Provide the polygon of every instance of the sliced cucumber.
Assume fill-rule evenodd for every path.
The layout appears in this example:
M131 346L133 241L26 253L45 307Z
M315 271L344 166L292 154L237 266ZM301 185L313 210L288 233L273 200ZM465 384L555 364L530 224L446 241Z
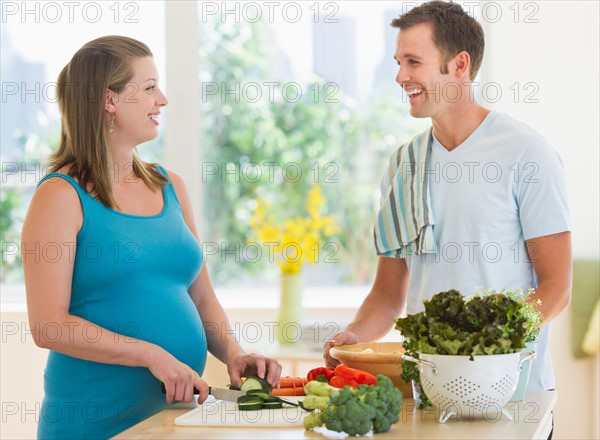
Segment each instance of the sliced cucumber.
M263 389L251 389L246 392L247 397L248 396L254 396L259 397L262 399L268 399L270 396L269 390Z
M266 390L268 395L270 393L271 387L268 382L264 379L252 376L245 379L241 385L240 390L246 392L255 389Z
M283 407L283 403L281 401L278 397L271 397L263 399L262 405L263 409L280 409Z
M277 401L271 402L266 402L266 401L262 403L262 408L265 409L280 409L284 406L283 405L281 402Z
M244 381L240 387L240 391L245 391L246 395L242 396L237 399L239 410L245 410L274 409L282 409L284 404L294 406L298 406L297 403L276 397L270 395L271 387L266 380L255 377L249 377Z
M248 403L262 403L263 399L259 397L250 395L245 395L247 396L241 396L237 398L237 400L238 404L243 403L243 404Z
M262 409L262 405L263 401L262 399L255 396L241 396L237 398L238 409L242 411L257 410Z
M238 403L238 409L241 411L255 411L263 409L263 405L260 403Z

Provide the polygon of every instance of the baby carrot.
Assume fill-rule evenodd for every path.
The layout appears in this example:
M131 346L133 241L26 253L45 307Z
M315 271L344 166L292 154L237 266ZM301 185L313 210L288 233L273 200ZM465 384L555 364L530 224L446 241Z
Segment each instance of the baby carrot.
M280 378L280 382L279 383L281 388L299 387L303 387L307 382L307 379L303 377L294 377L286 376Z
M303 396L305 395L303 387L289 387L285 388L274 388L270 391L272 396L277 396L281 397L286 396Z

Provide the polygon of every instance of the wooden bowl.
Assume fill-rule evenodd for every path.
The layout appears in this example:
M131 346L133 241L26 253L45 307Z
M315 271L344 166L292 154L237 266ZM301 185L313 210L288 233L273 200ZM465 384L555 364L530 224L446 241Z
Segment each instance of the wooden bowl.
M412 398L412 388L410 384L406 384L399 378L402 371L403 355L404 351L400 342L365 342L349 345L344 345L332 347L330 351L331 356L336 359L352 368L359 369L370 373L374 375L383 374L389 377L397 388L401 390L405 398Z

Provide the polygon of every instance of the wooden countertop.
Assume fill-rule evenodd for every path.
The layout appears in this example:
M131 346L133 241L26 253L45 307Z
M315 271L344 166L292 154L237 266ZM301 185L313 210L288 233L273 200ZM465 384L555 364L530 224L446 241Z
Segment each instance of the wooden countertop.
M551 412L557 400L557 392L530 392L522 402L509 402L505 407L515 420L511 421L503 417L499 418L470 420L464 417L461 421L450 420L444 424L438 422L439 411L432 409L423 411L415 410L413 399L404 399L399 422L393 426L390 432L376 435L378 439L398 438L409 439L547 439L551 429L552 421ZM175 426L174 422L175 418L191 410L189 408L183 409L171 408L163 411L114 437L116 439L269 439L297 439L342 438L342 435L319 427L314 431L307 431L301 428L248 428L226 427L193 427Z

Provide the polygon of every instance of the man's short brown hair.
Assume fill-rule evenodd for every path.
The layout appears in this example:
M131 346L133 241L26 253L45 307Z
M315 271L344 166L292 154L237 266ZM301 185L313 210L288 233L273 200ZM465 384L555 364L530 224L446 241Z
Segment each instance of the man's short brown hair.
M448 73L447 63L461 51L466 51L471 58L470 77L473 81L476 76L482 62L485 44L483 30L480 24L472 17L465 12L459 4L437 0L424 3L393 20L391 26L403 30L418 24L427 24L431 26L433 33L433 42L443 55L442 73Z

